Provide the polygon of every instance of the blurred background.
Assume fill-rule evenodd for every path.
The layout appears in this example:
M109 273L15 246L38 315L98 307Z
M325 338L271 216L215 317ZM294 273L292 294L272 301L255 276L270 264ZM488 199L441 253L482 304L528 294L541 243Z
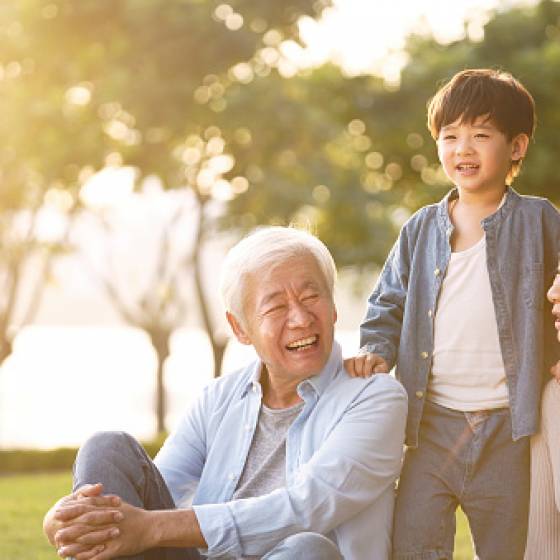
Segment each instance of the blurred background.
M534 95L539 115L536 136L515 189L560 203L560 175L556 166L560 149L560 3L552 1L483 1L235 0L21 0L0 2L0 449L74 447L96 429L124 429L145 440L173 427L186 404L212 376L237 368L251 355L251 350L230 343L217 291L219 265L225 252L245 232L260 224L296 224L311 229L329 246L339 267L339 337L347 355L358 350L357 330L367 295L402 223L420 206L438 200L449 189L425 124L425 104L441 82L467 67L498 67L514 73Z
M55 558L40 531L42 515L71 485L70 469L77 445L96 429L123 429L148 442L152 454L189 402L212 377L237 368L252 355L251 349L230 342L217 291L220 263L229 246L259 224L295 224L312 230L329 246L340 269L338 337L347 356L358 350L358 328L367 296L402 223L420 206L439 200L449 188L425 124L426 102L444 80L468 67L497 67L514 73L535 96L539 126L515 189L560 203L560 175L556 166L560 149L560 3L549 0L391 0L0 0L0 556L4 559ZM472 558L468 526L459 513L455 559Z

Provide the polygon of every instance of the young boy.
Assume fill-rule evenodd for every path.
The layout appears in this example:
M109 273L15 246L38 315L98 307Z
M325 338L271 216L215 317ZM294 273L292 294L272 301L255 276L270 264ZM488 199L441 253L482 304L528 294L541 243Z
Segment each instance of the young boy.
M556 257L560 247L560 214L547 200L519 195L509 186L518 173L534 129L534 102L527 90L509 74L485 69L461 71L436 93L428 105L428 125L438 147L438 155L445 172L456 187L439 203L422 208L404 226L368 302L367 315L361 327L361 354L346 367L357 376L396 367L396 375L408 392L407 450L399 483L394 522L393 560L452 559L456 508L460 505L468 517L477 555L483 560L522 560L526 541L529 485L529 437L538 429L540 396L545 371L560 358L544 294L556 271Z

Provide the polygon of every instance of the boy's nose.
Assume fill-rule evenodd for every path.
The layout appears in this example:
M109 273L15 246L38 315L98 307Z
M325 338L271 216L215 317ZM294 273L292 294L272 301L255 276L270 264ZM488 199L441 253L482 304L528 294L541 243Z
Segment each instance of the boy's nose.
M472 145L469 139L462 139L457 142L456 147L456 151L457 155L463 155L472 153L473 150Z

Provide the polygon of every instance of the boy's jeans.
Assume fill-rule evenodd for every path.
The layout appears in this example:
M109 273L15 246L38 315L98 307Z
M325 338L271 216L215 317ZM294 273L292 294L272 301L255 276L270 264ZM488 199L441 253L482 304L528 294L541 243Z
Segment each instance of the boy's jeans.
M393 535L393 560L451 560L453 556L456 508L460 505L468 518L477 555L482 560L523 560L526 539L529 495L529 437L512 442L510 409L464 413L426 402L420 430L419 447L407 449L398 488Z
M150 510L176 508L173 500L163 478L140 444L133 437L121 432L101 432L96 434L81 447L74 466L74 490L85 484L99 482L103 483L105 493L118 495L125 501L135 506ZM304 558L308 560L343 560L334 543L322 535L314 533L298 533L283 540L265 555L261 560L292 560L296 558ZM196 560L201 558L197 549L161 548L148 551L143 554L125 557L131 560Z

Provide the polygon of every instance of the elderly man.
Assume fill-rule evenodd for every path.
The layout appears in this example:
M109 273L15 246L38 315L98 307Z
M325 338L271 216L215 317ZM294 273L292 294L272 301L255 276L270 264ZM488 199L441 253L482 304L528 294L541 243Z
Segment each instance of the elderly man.
M317 238L299 230L276 227L263 229L239 242L229 253L223 266L222 291L228 321L239 342L254 346L259 359L244 369L213 381L190 409L152 463L134 439L124 434L101 433L94 436L80 449L75 466L74 493L60 500L45 517L44 530L62 557L101 560L123 556L139 559L223 558L383 560L389 556L394 484L400 470L406 411L406 394L398 382L388 375L377 375L368 379L352 378L344 372L340 348L334 340L334 325L337 316L333 296L335 269L331 254Z

